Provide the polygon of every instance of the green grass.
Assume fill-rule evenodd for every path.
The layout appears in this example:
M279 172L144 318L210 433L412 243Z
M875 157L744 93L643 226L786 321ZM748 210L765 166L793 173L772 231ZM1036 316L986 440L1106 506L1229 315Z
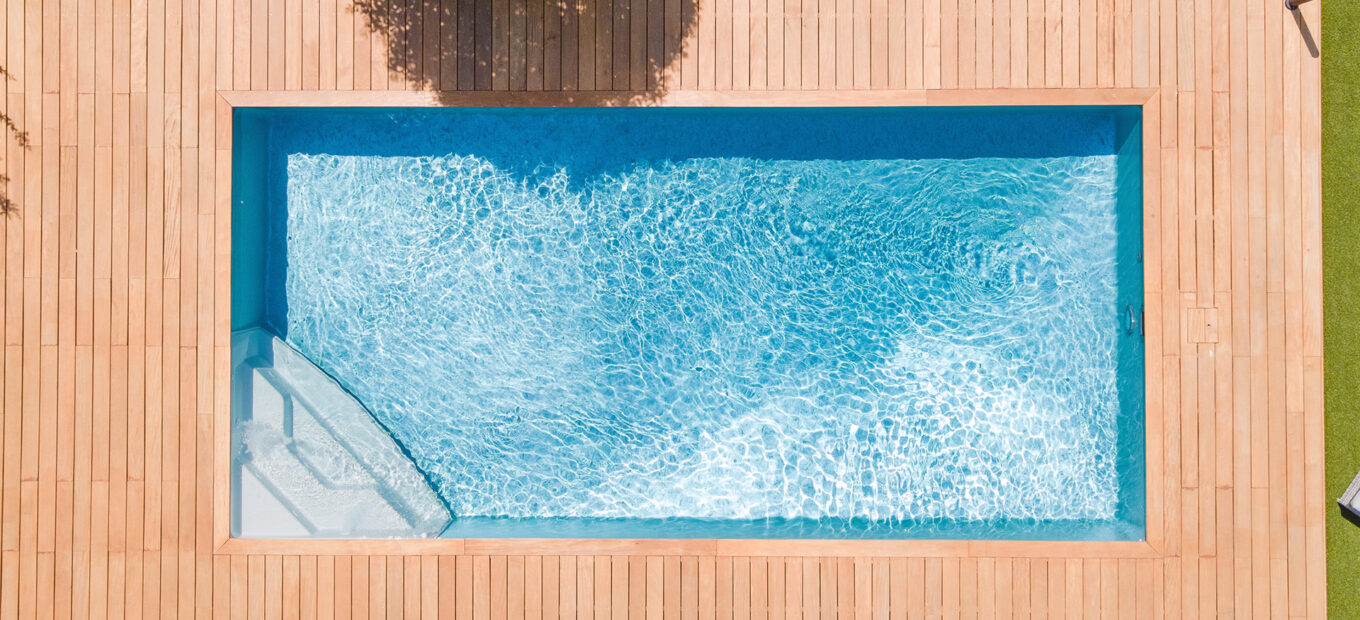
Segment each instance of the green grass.
M1329 617L1360 619L1360 527L1343 518L1332 498L1339 496L1360 468L1360 12L1353 3L1333 0L1322 3L1324 47L1321 55L1323 108L1322 135L1323 247L1325 312L1326 490Z

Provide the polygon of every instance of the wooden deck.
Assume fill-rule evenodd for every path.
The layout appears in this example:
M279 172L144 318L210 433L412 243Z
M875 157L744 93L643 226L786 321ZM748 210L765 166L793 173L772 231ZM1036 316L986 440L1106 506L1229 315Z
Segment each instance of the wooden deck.
M1330 491L1323 489L1318 0L1305 5L1297 20L1275 0L598 0L254 0L3 0L4 108L31 140L26 148L8 136L0 153L17 213L3 218L3 418L0 422L0 617L372 617L693 619L991 617L1324 617L1326 592L1323 519ZM941 101L1065 103L1091 96L1092 90L1144 93L1147 196L1145 223L1149 402L1149 541L1124 545L922 542L887 545L680 542L543 544L459 541L311 546L223 540L216 474L228 405L230 236L230 106L252 101L329 104L355 101L503 105L522 103L723 104L757 101L812 105ZM354 95L351 91L434 91Z

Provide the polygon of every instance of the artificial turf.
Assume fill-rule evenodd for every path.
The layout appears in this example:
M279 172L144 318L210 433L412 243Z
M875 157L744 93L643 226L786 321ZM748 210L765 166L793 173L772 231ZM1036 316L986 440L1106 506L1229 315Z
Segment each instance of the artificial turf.
M1325 415L1327 519L1328 599L1329 618L1360 618L1360 530L1360 526L1345 519L1332 498L1340 495L1360 468L1360 11L1354 3L1333 0L1322 3L1325 44L1322 54L1322 168L1325 382Z

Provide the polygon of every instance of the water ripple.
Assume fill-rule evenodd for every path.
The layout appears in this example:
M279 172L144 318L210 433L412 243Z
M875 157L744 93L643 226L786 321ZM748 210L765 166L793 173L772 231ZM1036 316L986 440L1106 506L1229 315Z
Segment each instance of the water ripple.
M552 168L524 174L474 156L371 156L296 154L287 158L288 340L354 392L410 452L457 515L532 517L911 519L1103 519L1116 512L1118 427L1114 156L829 161L701 158L647 164L579 179Z

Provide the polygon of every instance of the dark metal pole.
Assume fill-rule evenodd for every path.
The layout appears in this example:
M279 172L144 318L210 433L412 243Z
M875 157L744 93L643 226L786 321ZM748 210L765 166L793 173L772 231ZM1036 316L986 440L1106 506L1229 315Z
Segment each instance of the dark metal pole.
M1299 5L1309 0L1285 0L1285 6L1291 11L1296 11L1299 9Z

